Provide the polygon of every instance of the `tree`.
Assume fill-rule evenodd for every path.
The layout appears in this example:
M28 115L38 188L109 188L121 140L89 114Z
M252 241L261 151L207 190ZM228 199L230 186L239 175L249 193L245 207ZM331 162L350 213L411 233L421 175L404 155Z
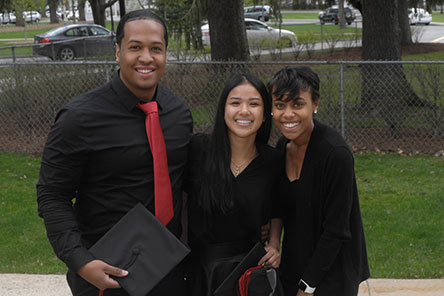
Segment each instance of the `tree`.
M79 19L80 21L84 21L86 20L85 9L86 0L78 0L78 5Z
M364 64L361 71L362 81L362 107L368 110L373 110L377 111L389 126L392 136L396 137L399 131L399 127L402 122L402 116L393 116L398 111L412 105L419 106L423 104L414 92L406 78L402 64ZM362 59L368 61L401 61L401 32L398 19L400 13L398 5L398 0L373 0L373 1L362 1L363 30L362 45Z
M250 59L243 13L243 0L228 0L224 1L216 0L209 0L209 3L207 13L210 34L211 54L213 60L226 60L246 61Z
M48 0L48 2L50 13L50 23L53 24L58 23L59 21L57 14L58 0Z
M217 0L192 0L190 11L186 15L191 18L194 30L199 31L199 33L193 35L201 40L200 28L203 19L207 19L209 26L211 54L212 60L221 61L245 61L250 60L250 58L243 13L243 0L227 0L223 1Z
M400 41L401 45L410 45L413 43L412 38L412 34L410 29L410 25L408 15L406 12L408 11L408 0L398 0L398 16L400 32Z
M96 24L103 25L101 26L106 26L106 17L105 10L119 0L107 0L109 1L103 0L89 0L91 6L94 22Z
M339 25L340 29L345 29L346 27L346 23L344 9L344 0L338 0L338 7Z

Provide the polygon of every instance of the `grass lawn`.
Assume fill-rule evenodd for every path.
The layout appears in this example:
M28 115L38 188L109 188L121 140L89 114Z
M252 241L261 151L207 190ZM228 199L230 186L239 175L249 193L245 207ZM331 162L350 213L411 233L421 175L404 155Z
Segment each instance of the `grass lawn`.
M311 12L305 13L288 13L284 11L281 11L283 20L284 19L318 19L318 14L316 13Z
M440 22L444 23L444 14L439 13L441 12L435 11L432 14L432 22Z
M66 268L55 256L46 237L43 221L37 214L37 209L35 187L38 177L40 162L39 158L0 152L0 210L1 214L0 225L0 266L0 273L60 273L65 272Z
M442 251L444 247L444 173L444 158L426 155L409 156L393 154L356 154L356 167L362 212L367 241L368 253L372 278L440 278L444 276L442 266ZM40 158L0 152L0 209L2 218L0 225L0 273L64 273L67 269L54 255L46 237L42 219L37 216L35 186L38 176Z
M409 156L393 154L387 155L364 154L356 156L356 167L362 212L367 241L368 253L372 277L385 278L440 278L444 276L443 264L444 236L444 177L444 158L425 155Z

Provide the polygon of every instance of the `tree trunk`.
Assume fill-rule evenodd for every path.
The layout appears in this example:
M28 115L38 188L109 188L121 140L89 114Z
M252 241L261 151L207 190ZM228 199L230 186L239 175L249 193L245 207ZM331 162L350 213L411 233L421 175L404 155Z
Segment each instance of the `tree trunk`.
M408 16L408 0L398 0L398 18L400 30L400 36L401 44L402 46L406 45L410 45L413 43L412 40L411 32L410 27Z
M96 24L104 26L106 25L105 22L106 18L105 17L105 1L103 0L89 0L91 6L94 22Z
M346 23L344 9L344 0L338 0L338 7L339 25L340 29L345 29L346 27Z
M209 26L211 53L212 59L218 61L245 61L250 60L249 50L247 40L243 12L243 0L230 0L224 1L214 0L210 0L207 13Z
M50 23L52 24L59 23L59 20L57 14L58 0L49 0L48 3L50 11Z
M400 32L398 23L397 4L397 0L374 0L372 1L365 1L363 4L363 25L362 56L363 60L391 60L396 61L401 59L401 49L399 40Z
M411 87L405 76L402 64L365 64L362 68L362 107L366 110L371 110L376 111L387 124L390 129L391 135L395 137L398 135L400 127L403 121L403 117L398 115L404 113L407 107L413 105L417 106L421 105L420 100ZM397 7L398 0L374 0L363 2L363 27L362 56L363 60L388 61L401 61L400 31L399 27Z
M121 19L126 13L126 11L125 0L119 0L119 5L120 15Z
M86 0L80 0L78 3L79 19L81 21L86 21L85 8L85 6Z

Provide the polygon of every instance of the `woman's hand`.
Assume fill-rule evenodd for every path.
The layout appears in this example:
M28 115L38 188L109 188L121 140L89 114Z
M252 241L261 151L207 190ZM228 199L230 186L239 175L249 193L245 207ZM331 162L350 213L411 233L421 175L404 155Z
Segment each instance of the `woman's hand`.
M295 296L311 296L315 294L310 293L306 293L299 289L297 295Z
M270 245L265 246L265 248L267 252L261 259L258 264L260 265L264 265L270 267L277 268L279 267L281 258L279 250L277 248Z

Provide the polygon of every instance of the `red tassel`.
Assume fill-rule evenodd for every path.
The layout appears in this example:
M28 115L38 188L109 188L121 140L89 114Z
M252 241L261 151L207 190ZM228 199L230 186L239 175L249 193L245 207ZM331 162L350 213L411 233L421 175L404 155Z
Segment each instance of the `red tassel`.
M251 273L255 270L259 269L263 267L262 265L260 265L250 268L240 277L239 282L239 290L240 296L248 296L248 288L250 283Z
M99 290L99 295L97 296L103 296L104 290Z

